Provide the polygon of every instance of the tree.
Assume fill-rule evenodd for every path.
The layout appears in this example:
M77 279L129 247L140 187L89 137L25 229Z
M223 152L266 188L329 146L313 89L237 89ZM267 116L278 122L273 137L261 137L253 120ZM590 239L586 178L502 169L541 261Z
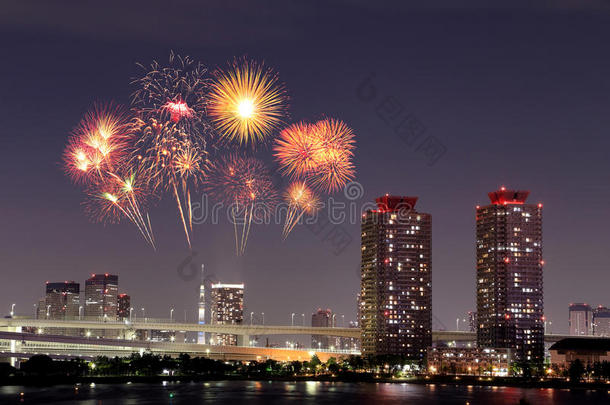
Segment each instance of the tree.
M21 366L21 370L25 373L31 375L46 376L54 373L55 371L54 363L50 356L42 355L34 355L24 363Z
M576 383L580 382L585 371L585 368L583 364L580 360L581 359L576 359L571 363L569 368L568 373L570 380L571 381Z

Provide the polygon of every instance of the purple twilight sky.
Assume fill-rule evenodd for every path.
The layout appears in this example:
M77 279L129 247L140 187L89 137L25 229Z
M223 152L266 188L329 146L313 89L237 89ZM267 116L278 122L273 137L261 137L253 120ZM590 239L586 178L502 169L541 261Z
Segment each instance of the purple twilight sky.
M610 145L610 1L516 1L505 7L489 6L487 1L452 2L288 1L228 2L222 1L134 1L127 2L7 1L0 11L0 121L1 125L0 172L0 313L5 314L15 302L17 314L30 314L47 281L84 280L92 272L118 273L121 291L131 294L135 308L146 307L147 316L168 317L170 308L195 320L199 277L181 277L177 269L189 254L172 200L166 197L150 209L159 248L153 253L130 224L104 226L90 222L82 211L82 192L63 175L60 158L69 132L96 100L128 103L137 62L166 61L171 49L215 68L242 54L263 61L278 71L290 94L290 113L293 121L332 116L346 121L355 131L357 180L363 187L363 197L348 201L340 191L334 198L361 206L384 193L419 196L417 209L433 214L433 309L436 327L455 328L455 321L475 306L475 205L488 203L487 192L503 186L531 191L530 202L544 202L545 312L555 331L567 331L567 305L575 301L609 305L610 203L608 150ZM265 323L289 323L291 312L309 315L317 307L329 307L349 321L355 319L360 255L358 222L336 225L353 240L337 255L331 242L299 225L284 243L281 238L281 226L253 226L245 256L234 256L232 228L227 222L195 226L193 263L205 262L208 271L222 281L246 283L245 314L265 312ZM445 152L432 166L425 151L404 141L378 111L379 102L389 99L404 110ZM361 82L370 79L376 93L362 93Z

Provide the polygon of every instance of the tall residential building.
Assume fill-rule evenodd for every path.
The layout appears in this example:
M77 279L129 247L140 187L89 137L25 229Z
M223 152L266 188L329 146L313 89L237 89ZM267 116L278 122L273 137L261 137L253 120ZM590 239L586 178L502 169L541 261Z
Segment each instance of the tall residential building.
M415 211L416 197L391 196L387 195L376 199L377 209L368 211L363 215L361 229L361 286L359 312L362 338L361 342L363 354L381 355L388 354L404 355L414 359L422 359L426 354L427 347L431 346L432 313L431 260L431 215Z
M85 316L89 319L96 319L105 318L109 320L115 320L117 316L118 296L118 275L103 274L92 274L91 278L87 279L85 283Z
M508 190L503 187L499 190L488 194L492 204L476 207L476 234L477 278L476 282L477 298L477 341L480 348L512 348L516 361L542 363L544 354L543 276L542 241L542 204L526 204L529 191Z
M217 283L211 285L211 297L210 320L210 325L221 324L243 324L243 310L244 284L229 284ZM227 334L211 334L210 344L221 345L237 345L237 335Z
M569 334L573 336L580 335L593 335L593 311L590 305L583 303L571 303L569 306Z
M311 323L311 327L333 327L333 315L331 309L319 309L314 313L312 314ZM315 349L327 349L333 345L331 337L327 335L312 335L311 339L312 341L311 347Z
M594 335L606 337L610 337L610 309L603 306L599 306L594 310L593 315Z
M130 318L130 310L131 306L130 301L130 296L124 293L118 295L117 300L117 318L121 320L128 319Z

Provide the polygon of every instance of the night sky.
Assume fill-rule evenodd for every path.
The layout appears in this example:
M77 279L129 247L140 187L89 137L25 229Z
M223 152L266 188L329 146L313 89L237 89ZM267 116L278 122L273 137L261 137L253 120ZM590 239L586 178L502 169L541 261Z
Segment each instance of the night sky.
M530 190L530 203L544 202L545 312L555 331L566 331L569 302L609 305L610 203L608 150L610 145L610 1L572 1L508 2L502 9L480 2L425 2L317 1L237 2L192 0L188 1L72 2L5 1L0 12L0 271L0 313L5 314L15 302L18 315L30 314L47 281L84 280L93 272L118 273L120 290L131 295L134 308L146 307L146 316L167 317L172 306L176 317L195 320L199 278L181 276L177 267L190 256L172 199L165 198L150 210L159 249L153 253L131 224L107 225L91 223L82 211L82 192L63 175L60 158L70 131L95 101L129 102L130 80L140 72L135 63L166 62L171 50L203 62L212 69L237 56L247 55L276 69L289 90L291 120L314 120L326 115L342 119L355 130L357 178L365 190L358 207L384 193L419 196L417 210L433 214L433 310L435 328L454 329L456 318L475 308L475 205L488 203L487 193L501 186ZM356 318L356 295L359 290L360 241L358 222L336 225L353 239L339 255L329 241L301 225L282 243L280 226L253 226L245 257L235 257L231 225L198 224L194 232L194 265L204 262L209 273L221 281L246 283L245 314L265 312L265 323L289 323L292 312L309 316L318 307L330 308L348 321ZM422 139L432 139L446 151L433 165L425 151L407 143L377 111L378 104L390 97L423 129ZM372 78L376 99L368 101L358 89L364 79ZM341 191L334 198L346 201Z

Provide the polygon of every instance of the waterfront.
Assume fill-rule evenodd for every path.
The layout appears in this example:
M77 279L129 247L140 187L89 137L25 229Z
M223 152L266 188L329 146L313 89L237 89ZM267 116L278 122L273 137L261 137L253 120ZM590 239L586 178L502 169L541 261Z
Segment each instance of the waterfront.
M608 404L610 397L607 390L603 392L581 389L558 389L475 386L445 384L361 383L305 381L295 382L266 381L212 381L208 382L167 382L151 384L103 384L81 385L76 389L74 385L62 385L45 387L25 386L0 386L0 404L23 403L46 404L94 404L99 405L122 404L191 404L211 402L226 404L308 403L368 403L373 404L403 402L417 404L475 404L514 405L525 399L527 404Z

